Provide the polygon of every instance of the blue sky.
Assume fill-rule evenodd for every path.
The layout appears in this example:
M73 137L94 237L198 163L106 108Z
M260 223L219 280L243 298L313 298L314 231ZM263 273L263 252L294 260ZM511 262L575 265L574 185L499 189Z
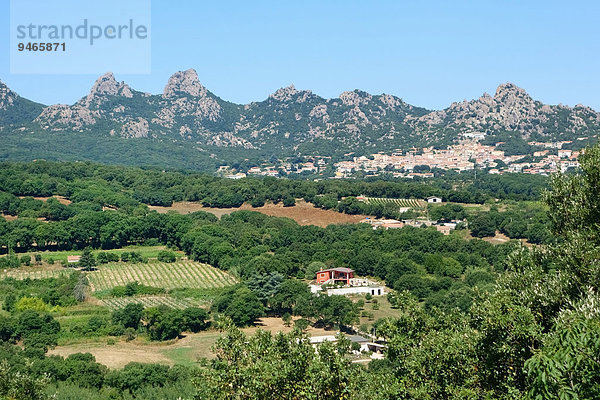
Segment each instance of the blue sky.
M535 98L550 104L586 104L600 111L600 2L590 1L296 1L200 1L152 0L152 73L147 75L115 75L137 90L160 93L172 72L189 68L196 69L202 83L221 98L239 103L262 100L278 88L292 84L301 89L309 89L324 97L336 97L344 90L361 89L375 94L384 92L399 96L409 103L433 109L445 108L453 101L478 97L484 92L493 94L497 85L509 81L523 87ZM87 93L97 75L11 75L9 65L9 0L0 0L0 79L24 97L44 103L72 103Z

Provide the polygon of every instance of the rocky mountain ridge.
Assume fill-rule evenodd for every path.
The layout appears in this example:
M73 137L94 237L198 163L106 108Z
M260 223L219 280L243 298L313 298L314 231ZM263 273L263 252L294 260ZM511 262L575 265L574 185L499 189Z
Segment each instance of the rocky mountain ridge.
M42 112L43 105L23 98L7 87L7 85L0 81L0 132L7 130L12 126L26 124L32 120Z
M222 100L202 85L195 70L178 71L170 77L162 94L152 94L136 91L124 82L118 82L111 72L98 78L87 95L72 105L54 105L43 107L20 97L0 82L0 118L3 130L18 128L25 131L92 133L101 137L107 135L126 138L150 138L191 143L195 146L236 147L243 149L265 149L305 154L315 152L322 154L333 151L374 150L404 148L422 145L448 145L470 135L483 136L508 131L526 138L561 138L597 134L600 129L600 114L585 106L546 105L531 98L526 91L511 83L499 85L493 97L486 93L477 99L453 103L443 110L431 111L408 104L398 97L388 94L374 95L358 90L343 92L337 98L325 99L308 90L298 90L293 85L279 89L263 101L240 105Z

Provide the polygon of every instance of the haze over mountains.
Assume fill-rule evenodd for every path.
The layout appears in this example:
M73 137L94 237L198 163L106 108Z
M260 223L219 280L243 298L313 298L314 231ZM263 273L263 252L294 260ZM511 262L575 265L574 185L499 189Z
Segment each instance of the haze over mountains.
M138 92L125 83L117 81L111 72L99 77L87 95L72 105L42 105L20 97L0 81L0 134L9 135L58 135L68 133L70 138L85 137L101 146L105 138L120 138L131 140L146 138L159 143L184 143L186 147L204 151L211 149L254 150L285 155L329 154L352 151L365 152L430 145L442 146L451 144L467 136L494 135L506 131L531 140L565 140L597 134L600 129L600 114L587 106L546 105L531 98L526 91L511 83L500 84L493 96L486 93L477 99L453 103L447 109L432 111L408 104L398 97L386 94L374 95L358 90L341 93L338 98L325 99L307 90L298 90L293 86L281 88L264 100L244 105L234 104L218 97L202 85L193 69L172 74L161 95Z

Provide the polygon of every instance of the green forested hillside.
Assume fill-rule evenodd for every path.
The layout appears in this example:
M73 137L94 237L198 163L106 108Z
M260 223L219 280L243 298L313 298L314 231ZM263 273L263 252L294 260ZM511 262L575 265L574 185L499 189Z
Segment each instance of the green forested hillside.
M598 355L600 351L599 277L600 213L596 199L600 196L600 147L588 149L580 160L583 169L578 174L556 177L543 197L551 227L558 239L540 247L525 247L513 242L497 246L478 239L466 240L455 234L445 236L431 228L373 229L365 224L318 228L249 211L234 212L219 219L202 212L185 215L152 213L139 201L152 192L178 194L187 187L216 201L233 193L210 188L219 178L84 164L4 164L0 178L3 205L18 218L0 222L0 236L7 248L35 250L40 246L112 248L133 243L164 244L180 250L193 259L235 274L241 282L213 294L210 309L149 307L133 303L111 312L103 310L65 324L61 316L85 298L86 277L78 273L44 280L1 281L0 346L0 396L19 399L65 398L156 398L265 399L275 397L303 399L548 399L555 398L594 399L600 396ZM144 337L151 341L176 340L181 332L203 331L211 326L226 331L215 347L217 358L190 367L130 364L123 369L109 371L89 355L75 354L66 358L44 355L61 337ZM312 296L305 282L324 266L350 266L357 274L383 280L394 289L388 296L393 314L366 327L355 327L360 307L366 304L341 296ZM367 367L350 362L351 345L346 339L320 345L316 352L303 331L309 325L358 331L385 339L385 359L371 361ZM301 318L296 330L288 334L258 333L250 337L234 326L247 326L264 314L291 320L291 314ZM241 195L256 185L266 192L318 189L320 182L294 188L295 181L250 181L230 183ZM132 283L115 291L114 296L130 296L155 289ZM14 195L59 195L73 202L67 205L53 200L20 199ZM7 269L39 259L23 259L12 253L0 258ZM101 268L106 259L91 256L89 248L83 253L86 269ZM336 182L328 189L352 190L352 182ZM158 255L168 262L176 257L168 252ZM387 181L384 190L401 190ZM176 190L183 177L187 185ZM371 183L365 182L360 189L368 190Z

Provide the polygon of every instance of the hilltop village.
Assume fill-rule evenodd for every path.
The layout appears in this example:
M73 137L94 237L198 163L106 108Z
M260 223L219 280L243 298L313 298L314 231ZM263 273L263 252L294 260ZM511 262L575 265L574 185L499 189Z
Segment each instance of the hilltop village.
M394 177L411 179L417 177L426 178L433 177L433 169L452 170L460 172L476 169L483 169L492 174L512 173L516 172L546 176L559 171L564 172L571 168L577 168L579 164L577 158L581 151L568 149L574 141L542 142L531 141L526 144L536 149L530 154L508 154L502 149L505 142L499 142L494 145L484 145L474 138L444 149L437 149L433 147L415 148L405 151L399 150L388 154L381 152L365 156L355 156L351 153L346 154L347 160L332 163L332 157L314 156L302 162L293 162L288 159L270 163L264 163L259 166L253 166L245 170L235 169L229 166L220 166L217 172L231 179L238 179L248 176L263 176L282 177L293 174L310 175L320 175L331 179L352 177L359 173L363 176L378 176L382 174L390 174Z

